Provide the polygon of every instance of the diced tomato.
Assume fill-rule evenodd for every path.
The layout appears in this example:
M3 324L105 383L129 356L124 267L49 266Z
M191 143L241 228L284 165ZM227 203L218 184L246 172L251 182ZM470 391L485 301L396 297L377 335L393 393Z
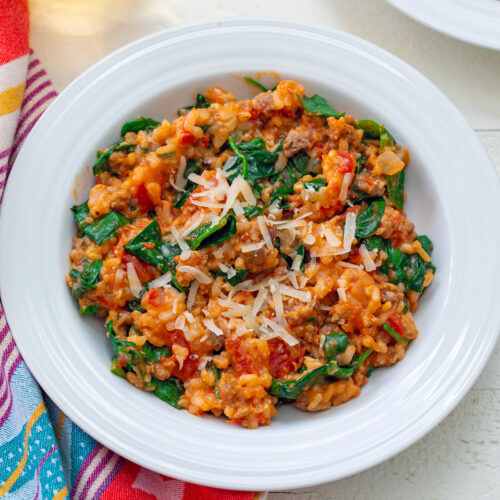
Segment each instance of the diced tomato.
M196 137L191 133L186 131L183 131L179 142L180 145L184 145L191 144L196 141Z
M127 367L128 365L128 361L126 355L122 353L122 354L119 355L117 359L118 365L123 369Z
M265 106L263 105L260 106L255 108L252 108L251 114L251 118L252 120L256 120L262 112Z
M356 162L353 155L347 151L339 151L338 154L341 157L345 160L341 164L338 170L339 173L342 174L349 173L353 173L356 165Z
M143 297L142 302L146 300L148 302L154 306L155 307L159 307L160 305L160 298L159 293L157 288L153 288L153 289L146 292Z
M202 147L206 148L209 146L210 140L210 136L207 131L205 133L200 141L201 148Z
M225 423L232 424L236 424L240 425L242 422L242 420L240 419L232 419L230 420L225 420Z
M317 143L313 144L312 148L316 150L316 157L321 159L325 154L326 152L327 151L323 148L325 147L324 143L319 142L315 142Z
M389 326L395 330L399 335L404 336L404 327L403 325L400 317L395 315L393 315L388 318L387 322Z
M197 369L199 362L199 355L195 353L191 353L184 361L181 369L180 370L177 364L172 373L183 382L189 378Z
M233 361L232 365L234 370L238 375L246 373L257 373L258 371L253 360L244 349L244 345L242 345L242 341L241 337L229 337L226 341L226 350L232 355Z
M142 184L144 183L140 184L137 190L137 197L139 204L140 209L144 212L150 211L150 210L154 209L154 205L151 200L149 196L149 194L144 184Z
M276 337L269 340L268 343L270 350L270 355L269 362L271 375L276 378L280 378L289 373L294 369L294 361L293 356L289 347L282 339Z
M141 283L145 283L151 280L154 276L151 270L149 265L144 263L140 260L134 256L124 251L122 257L122 262L126 264L131 263L133 264L139 279Z

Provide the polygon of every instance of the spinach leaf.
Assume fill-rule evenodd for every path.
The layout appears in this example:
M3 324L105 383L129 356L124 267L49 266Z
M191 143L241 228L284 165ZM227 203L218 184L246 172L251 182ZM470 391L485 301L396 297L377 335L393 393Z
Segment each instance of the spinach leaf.
M75 298L79 299L88 291L96 286L99 281L99 275L102 265L102 260L96 260L83 267L82 272L81 272L76 269L72 269L69 274L75 281L72 283L72 293Z
M119 338L118 337L115 330L113 326L113 320L109 320L106 324L108 330L110 343L112 349L114 353L117 357L130 351L131 349L135 352L135 343Z
M371 139L379 139L379 151L382 151L385 146L392 145L396 142L392 136L385 127L372 120L359 120L354 123L355 128L364 130L364 136Z
M349 344L349 339L345 333L329 333L325 338L323 346L323 351L327 362L335 360L337 354L344 352Z
M366 161L366 157L363 153L357 160L357 164L355 173L357 174L361 172L363 170L365 161Z
M220 371L211 360L207 365L207 369L213 372L215 377L215 381L214 388L216 399L221 399L220 393L218 387L218 383L220 379Z
M98 305L96 304L92 304L83 309L80 308L80 311L79 311L81 315L94 315L102 308Z
M304 390L306 386L311 385L321 376L335 376L339 372L341 376L345 376L345 370L340 370L335 360L331 361L326 364L319 367L307 373L297 380L283 381L273 378L269 392L272 396L292 400L296 400L300 393Z
M358 367L362 365L363 363L373 351L373 349L367 349L367 350L363 352L363 353L359 358L356 364L356 367Z
M387 180L387 187L388 197L390 201L394 204L394 206L400 210L403 210L404 202L404 188L405 174L404 169L398 173L394 175L390 176L386 176Z
M383 329L388 333L398 342L406 344L410 340L398 334L395 330L385 323L383 325Z
M126 372L122 369L120 365L119 366L118 358L115 356L112 361L111 368L110 366L110 371L114 374L120 377L125 378L126 376Z
M97 161L94 164L92 168L94 176L109 170L109 165L108 161L110 156L115 152L125 150L128 152L130 152L136 147L127 143L116 143L113 145L104 152L99 152Z
M224 272L220 270L212 270L211 273L214 277L221 276L229 283L233 286L235 286L245 280L246 276L248 275L248 271L246 270L235 270L236 274L230 278L228 277L228 273Z
M293 188L296 182L302 178L307 172L308 174L309 157L305 152L300 152L289 159L285 169L274 177L268 180L275 185L274 190L271 194L269 201L270 204L277 200L283 201L295 192ZM283 205L281 208L284 209Z
M268 88L264 86L264 85L252 78L247 76L244 76L245 81L250 84L256 87L263 92L267 92L269 90L273 91L277 88L277 84L272 87Z
M152 362L158 362L163 357L167 357L171 355L170 349L166 346L159 347L155 346L147 341L142 347L142 350L148 360Z
M141 130L145 131L156 128L161 123L151 118L139 117L138 119L131 121L125 123L122 127L121 132L121 136L125 136L125 134L129 132L133 132L137 133Z
M320 188L325 186L327 182L323 179L319 178L318 179L314 179L310 181L305 181L304 184L306 190L310 190L319 191Z
M109 239L116 236L117 229L131 222L119 212L112 211L90 224L80 225L81 230L91 239L100 245Z
M356 218L356 229L355 234L356 238L363 238L372 235L377 229L384 213L386 203L383 198L372 202L368 208L360 213Z
M180 398L184 392L184 388L183 384L178 378L172 377L164 381L159 380L153 377L153 383L156 388L154 394L163 401L167 403L177 409L183 409L177 404Z
M369 250L377 249L382 250L387 254L387 259L380 268L381 272L391 277L390 282L396 284L403 283L406 289L421 292L425 278L428 269L435 271L435 266L431 263L426 263L418 254L408 255L403 253L399 248L391 246L391 240L387 240L377 236L364 239L364 243ZM416 238L421 242L423 248L429 255L432 250L432 242L427 236L423 235Z
M211 104L202 93L198 93L196 97L195 105L187 106L183 107L178 110L178 115L181 116L185 114L194 108L208 108Z
M180 287L175 277L175 271L176 263L173 259L182 252L178 245L174 245L161 239L161 231L159 226L157 220L153 220L150 224L126 245L124 246L124 250L144 261L152 264L158 267L164 273L168 271L172 272L172 279L171 283L181 292L185 292L184 288ZM148 242L148 247L143 244Z
M80 228L83 224L84 226L84 221L89 215L90 214L88 206L88 200L79 205L74 205L71 209L71 210L78 225Z
M278 157L278 153L267 151L265 143L262 138L256 138L249 142L242 142L236 145L233 138L229 137L228 142L231 148L235 152L235 156L230 157L225 163L223 168L231 182L240 174L243 178L252 181L269 177L275 173L275 163Z
M184 174L184 176L187 180L185 187L183 192L178 193L177 197L173 204L174 208L180 209L184 205L186 201L197 186L197 184L190 180L188 178L191 173L200 174L201 170L194 160L189 159L187 163Z
M433 245L431 240L425 235L420 235L415 238L421 243L422 247L428 255L431 255L433 249Z
M249 220L257 216L261 215L265 212L266 208L265 206L261 207L253 205L254 206L243 207L245 217Z
M322 97L316 94L311 97L303 97L302 99L298 93L297 95L306 112L312 115L326 117L332 117L339 118L345 115L345 113L339 113Z
M237 230L236 223L236 218L232 215L225 215L215 226L211 221L205 224L192 231L185 239L192 250L209 248L207 247L220 245L225 241L236 234Z

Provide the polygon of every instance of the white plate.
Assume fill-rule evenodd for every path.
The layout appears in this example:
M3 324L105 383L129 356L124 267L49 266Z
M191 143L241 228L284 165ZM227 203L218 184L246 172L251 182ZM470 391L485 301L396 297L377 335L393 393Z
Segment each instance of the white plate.
M240 20L192 25L159 33L118 50L82 75L59 96L35 127L18 157L6 190L0 225L0 269L2 297L15 339L31 370L46 392L79 426L111 449L150 469L193 482L226 488L260 490L299 487L341 478L374 465L403 450L435 426L454 407L475 381L494 345L500 322L497 300L500 189L494 169L473 131L448 99L418 72L388 53L353 36L323 28L269 20ZM75 227L69 209L75 201L72 191L78 174L78 200L86 199L91 175L85 165L93 163L96 151L116 140L122 123L141 114L156 117L173 116L177 107L191 103L196 92L216 83L236 92L240 99L254 92L235 75L271 69L305 84L308 92L323 95L338 109L383 122L399 142L411 148L412 159L408 174L408 212L419 232L428 234L435 242L436 280L423 298L415 320L422 334L409 348L406 359L392 368L376 371L357 398L339 407L316 413L304 413L292 407L284 408L270 426L250 431L214 418L198 418L174 409L149 394L141 392L109 372L111 355L102 320L81 318L64 280Z
M443 33L467 42L491 49L500 50L500 0L386 0L393 6L414 19L430 27Z

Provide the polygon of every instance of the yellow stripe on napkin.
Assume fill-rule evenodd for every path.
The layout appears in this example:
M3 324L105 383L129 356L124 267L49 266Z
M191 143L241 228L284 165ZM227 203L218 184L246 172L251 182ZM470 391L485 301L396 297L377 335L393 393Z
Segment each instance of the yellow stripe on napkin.
M5 90L0 93L0 116L8 114L20 108L22 104L23 96L26 82L22 82L22 83L14 87Z

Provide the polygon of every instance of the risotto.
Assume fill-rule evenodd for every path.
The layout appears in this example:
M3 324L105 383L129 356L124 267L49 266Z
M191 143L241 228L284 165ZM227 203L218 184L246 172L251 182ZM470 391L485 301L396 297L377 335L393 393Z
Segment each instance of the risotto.
M226 422L253 428L269 424L281 405L290 403L305 411L323 410L355 398L374 370L402 360L409 345L419 335L413 318L420 296L433 280L435 269L431 260L432 243L428 237L418 234L404 213L404 177L410 154L381 124L339 113L319 95L308 96L300 82L280 81L272 90L247 77L262 92L252 99L237 101L232 93L215 86L197 95L195 104L180 109L174 122L141 117L122 126L120 140L98 154L92 170L97 180L86 202L71 208L79 230L74 238L67 281L83 315L103 316L113 355L110 371L142 390L152 393L170 405L199 416L208 413L224 417Z

